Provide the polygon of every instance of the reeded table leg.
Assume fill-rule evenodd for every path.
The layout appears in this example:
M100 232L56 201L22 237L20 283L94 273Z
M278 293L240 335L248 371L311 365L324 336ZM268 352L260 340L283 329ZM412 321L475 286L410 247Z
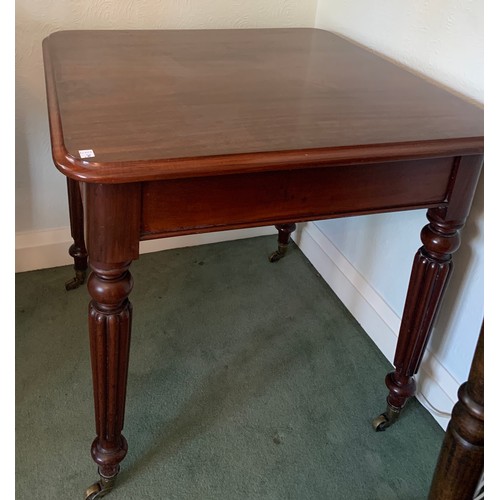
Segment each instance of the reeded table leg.
M290 223L288 224L279 224L275 226L278 231L278 249L272 253L269 257L269 262L275 262L279 260L284 257L287 251L290 240L291 233L296 229L296 223Z
M128 297L133 285L132 278L128 269L130 263L126 262L119 265L107 266L95 263L91 264L92 272L89 278L88 287L92 300L89 307L89 324L90 344L94 391L96 427L97 436L92 445L92 457L98 465L98 472L101 477L100 481L88 489L86 499L100 498L110 491L119 470L119 464L127 454L127 442L121 433L124 422L126 387L131 329L131 317L132 309Z
M429 335L431 327L435 317L452 268L451 254L458 249L460 241L458 231L459 227L440 220L435 210L428 210L428 218L430 222L422 231L421 238L424 245L420 248L415 257L394 360L395 371L387 375L386 384L390 391L387 401L387 411L374 421L375 430L383 430L392 424L398 417L408 398L415 394L416 388L414 377L419 367Z
M133 286L133 281L129 269L131 261L139 257L139 243L141 192L139 184L114 185L88 184L85 189L87 234L91 273L87 284L91 299L89 306L89 330L96 428L97 436L91 446L92 457L98 466L99 480L85 491L85 500L99 499L111 491L120 468L120 464L127 452L127 442L122 433L124 422L128 365L131 330L132 308L128 298Z
M472 156L459 158L456 162L452 189L447 206L428 210L427 215L429 222L423 229L421 233L422 246L415 256L398 339L394 362L395 370L386 376L385 382L389 390L386 410L371 423L376 431L383 431L397 420L408 399L416 394L416 385L414 376L418 371L434 320L436 316L452 270L452 255L460 245L460 230L463 226L468 215L482 165L482 158Z
M85 282L87 267L87 251L85 246L84 229L84 220L83 207L79 184L79 182L67 177L67 186L69 210L71 234L74 242L69 249L69 254L74 258L74 263L75 277L65 283L66 290L71 290L77 288Z

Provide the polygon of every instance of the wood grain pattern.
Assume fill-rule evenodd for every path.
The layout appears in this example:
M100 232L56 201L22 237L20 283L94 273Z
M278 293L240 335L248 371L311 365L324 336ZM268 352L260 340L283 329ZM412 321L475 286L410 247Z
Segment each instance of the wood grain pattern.
M100 263L120 263L139 258L140 211L141 207L141 184L84 184L86 215L85 221L88 252L91 259Z
M151 31L71 31L54 33L43 41L54 160L66 175L90 182L120 182L255 171L329 164L456 154L480 153L483 141L483 111L391 63L324 30L298 29ZM77 152L83 149L94 149L95 159L81 160Z
M171 235L175 235L278 223L301 221L403 209L434 206L446 201L454 163L454 158L381 163L368 165L354 165L237 175L231 175L169 180L143 183L143 193L141 238L148 239Z

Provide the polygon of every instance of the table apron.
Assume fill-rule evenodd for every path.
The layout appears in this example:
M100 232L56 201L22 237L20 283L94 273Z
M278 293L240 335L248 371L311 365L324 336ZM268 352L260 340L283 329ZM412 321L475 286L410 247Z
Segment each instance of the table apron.
M191 178L146 182L142 182L142 194L141 239L146 239L289 222L294 222L445 205L451 188L457 158L451 157L327 167L233 175L224 175L200 178Z

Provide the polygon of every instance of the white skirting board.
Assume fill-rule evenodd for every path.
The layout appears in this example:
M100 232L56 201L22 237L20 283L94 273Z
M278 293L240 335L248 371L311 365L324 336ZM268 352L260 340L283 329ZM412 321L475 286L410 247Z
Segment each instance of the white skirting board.
M74 264L73 259L69 256L68 251L72 241L69 227L47 230L16 233L16 252L15 273ZM178 248L267 235L277 235L277 231L272 225L263 227L223 231L166 238L144 241L140 243L140 254Z
M393 361L401 318L395 313L377 292L353 266L316 224L310 222L305 224L299 224L293 239L304 254L389 361ZM448 424L452 408L457 398L457 392L460 385L432 353L426 350L417 378L417 398L428 410L444 430ZM381 401L381 411L385 410L383 401Z
M68 253L68 249L72 243L70 230L69 226L55 229L21 232L17 232L15 238L15 273L62 266L72 264L73 260Z

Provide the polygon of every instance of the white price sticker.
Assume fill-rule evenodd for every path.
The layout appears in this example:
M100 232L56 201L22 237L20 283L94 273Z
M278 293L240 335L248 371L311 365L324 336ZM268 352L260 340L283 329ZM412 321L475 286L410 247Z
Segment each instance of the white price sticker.
M79 150L80 157L83 158L90 158L95 157L95 155L92 149L87 149L89 150Z

